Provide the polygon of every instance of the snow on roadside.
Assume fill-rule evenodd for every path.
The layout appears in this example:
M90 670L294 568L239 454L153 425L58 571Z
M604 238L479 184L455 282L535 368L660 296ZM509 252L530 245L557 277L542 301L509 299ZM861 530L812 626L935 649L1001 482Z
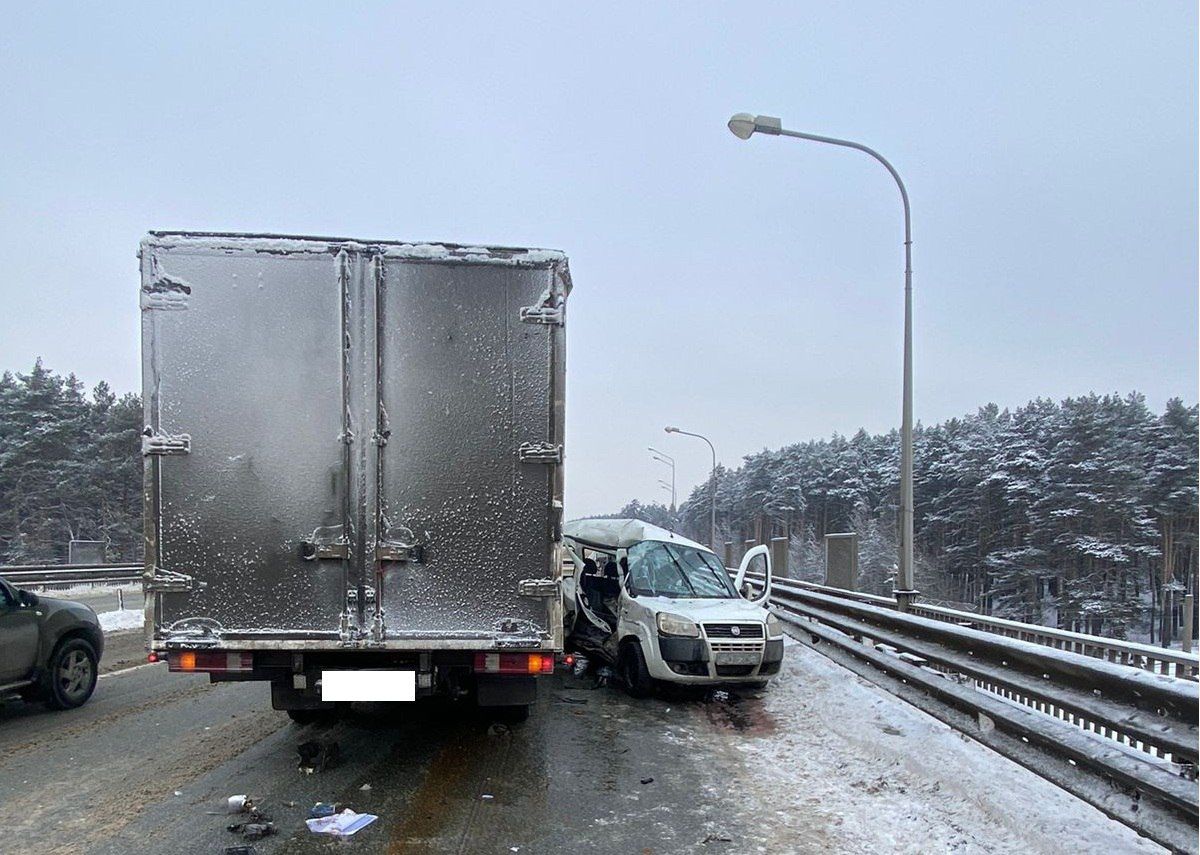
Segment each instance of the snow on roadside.
M97 615L102 629L105 633L143 628L144 622L144 612L140 609L125 609L103 612Z
M825 850L852 853L916 853L949 851L969 853L1160 852L1164 850L1041 778L862 679L801 644L789 643L782 672L761 699L763 718L772 724L762 732L740 734L737 739L721 741L731 766L741 767L728 793L742 800L747 813L762 818L762 837L754 842L760 852Z
M142 591L142 585L140 581L123 585L90 585L84 584L61 588L33 585L23 586L47 597L58 599L84 599L89 597L110 596L114 595L119 591L127 595L140 595Z

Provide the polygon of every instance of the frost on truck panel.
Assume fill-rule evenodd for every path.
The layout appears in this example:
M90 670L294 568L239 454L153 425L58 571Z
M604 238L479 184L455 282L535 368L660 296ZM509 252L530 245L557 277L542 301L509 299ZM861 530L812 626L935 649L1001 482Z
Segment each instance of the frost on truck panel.
M334 239L314 239L223 235L197 235L157 233L143 241L143 250L178 249L225 254L256 253L280 255L303 254L329 254L342 251L379 254L384 257L425 261L452 262L514 266L549 266L567 261L562 251L548 249L469 246L435 242L384 242L376 243Z

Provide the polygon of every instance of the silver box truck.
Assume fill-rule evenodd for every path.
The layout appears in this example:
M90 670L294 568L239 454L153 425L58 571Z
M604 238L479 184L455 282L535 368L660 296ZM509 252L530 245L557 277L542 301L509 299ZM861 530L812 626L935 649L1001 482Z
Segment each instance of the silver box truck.
M213 680L271 680L273 705L302 721L350 701L406 700L438 692L521 713L535 697L535 675L550 671L562 646L561 559L566 299L571 287L566 257L556 251L267 235L150 232L140 247L143 376L146 630L150 650L173 670L207 672Z

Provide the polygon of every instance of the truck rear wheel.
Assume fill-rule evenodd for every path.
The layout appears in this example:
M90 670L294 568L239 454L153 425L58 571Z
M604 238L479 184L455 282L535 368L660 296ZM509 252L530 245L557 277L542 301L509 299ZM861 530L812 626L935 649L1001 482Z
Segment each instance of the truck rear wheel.
M618 672L625 684L628 694L635 698L646 698L652 694L654 687L654 682L649 673L640 643L635 640L629 640L622 645L618 660Z

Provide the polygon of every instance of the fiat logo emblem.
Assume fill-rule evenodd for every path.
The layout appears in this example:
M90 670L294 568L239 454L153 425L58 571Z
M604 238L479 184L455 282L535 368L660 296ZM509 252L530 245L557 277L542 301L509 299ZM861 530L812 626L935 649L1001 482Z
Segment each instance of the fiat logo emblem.
M734 625L731 629L731 635L735 637L740 636L741 632L740 627Z

